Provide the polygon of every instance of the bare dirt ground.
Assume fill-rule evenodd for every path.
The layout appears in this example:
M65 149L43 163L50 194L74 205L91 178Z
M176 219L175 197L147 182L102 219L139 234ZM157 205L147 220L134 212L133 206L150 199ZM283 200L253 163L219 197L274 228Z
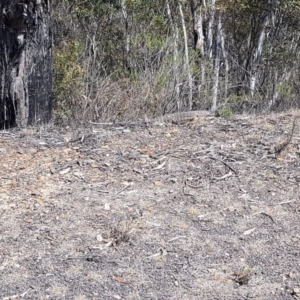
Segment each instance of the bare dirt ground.
M300 202L299 193L300 171L300 112L256 117L241 116L228 119L210 118L182 126L129 124L125 126L95 125L79 129L54 127L4 131L0 132L0 275L0 299L260 299L300 299Z

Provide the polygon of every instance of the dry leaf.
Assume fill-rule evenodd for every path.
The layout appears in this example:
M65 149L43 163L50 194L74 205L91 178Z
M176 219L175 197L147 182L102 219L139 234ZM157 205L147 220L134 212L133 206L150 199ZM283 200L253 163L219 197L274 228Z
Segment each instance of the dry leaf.
M119 277L115 277L114 275L113 279L118 282L122 284L130 284L130 282Z
M134 168L131 170L139 174L142 174L143 172L141 170Z
M278 157L277 160L284 162L289 163L293 162L293 160L286 159L282 157Z
M105 247L107 248L113 245L113 241L112 240L108 242L105 244Z
M41 205L45 202L41 199L36 199L36 202L40 205Z
M174 129L170 131L169 130L169 134L174 135L178 135L180 133L178 129Z
M149 156L153 156L153 152L151 150L144 148L145 149L141 149L140 152L145 154Z
M162 186L163 184L163 183L159 181L155 181L154 184L156 186Z
M256 230L256 227L252 228L248 230L247 230L242 234L244 235L248 235L252 233Z
M51 166L50 165L50 170L51 174L54 174L56 171L55 167Z
M4 296L3 300L15 300L19 299L19 295L11 295L13 296L5 297Z
M300 288L295 287L293 290L293 294L297 296L298 298L300 295Z
M98 234L96 237L96 238L98 242L102 242L103 240L103 238L101 234Z
M154 170L158 170L162 168L166 163L166 161L164 161L164 162L160 164L160 165L153 169Z
M276 177L277 176L273 173L269 173L268 176L269 179L275 179Z
M69 167L65 169L59 172L61 173L59 174L63 175L67 174L69 172L71 168Z
M17 183L14 179L11 183L12 188L13 187L16 187L17 185Z
M74 172L73 175L79 178L82 178L83 174L84 173L78 172Z

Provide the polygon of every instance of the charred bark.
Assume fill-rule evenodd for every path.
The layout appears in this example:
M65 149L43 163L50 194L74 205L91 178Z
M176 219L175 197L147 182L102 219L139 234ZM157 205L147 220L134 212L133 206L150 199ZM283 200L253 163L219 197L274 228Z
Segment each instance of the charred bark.
M51 119L52 101L53 97L52 90L52 36L50 24L50 0L1 0L0 6L0 128L8 128L14 126L22 127L39 123L46 123Z

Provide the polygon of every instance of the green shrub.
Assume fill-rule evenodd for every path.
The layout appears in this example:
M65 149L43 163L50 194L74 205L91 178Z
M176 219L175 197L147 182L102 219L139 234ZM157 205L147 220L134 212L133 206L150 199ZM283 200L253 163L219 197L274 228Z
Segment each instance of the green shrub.
M54 86L55 104L55 108L54 113L61 115L70 114L73 105L75 100L78 96L82 95L83 85L83 81L84 71L79 62L79 59L82 52L82 48L79 42L71 41L67 41L63 47L54 49L53 57L54 65Z

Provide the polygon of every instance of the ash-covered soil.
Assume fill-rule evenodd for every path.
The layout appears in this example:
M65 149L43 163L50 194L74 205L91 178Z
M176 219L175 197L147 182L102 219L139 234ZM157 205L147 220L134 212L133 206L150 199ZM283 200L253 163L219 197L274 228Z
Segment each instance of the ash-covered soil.
M65 128L52 126L0 132L0 299L271 299L300 299L300 202L299 193L300 171L300 112L263 116L241 116L228 119L208 118L192 124L163 126L138 124L117 125L93 124L80 128Z

